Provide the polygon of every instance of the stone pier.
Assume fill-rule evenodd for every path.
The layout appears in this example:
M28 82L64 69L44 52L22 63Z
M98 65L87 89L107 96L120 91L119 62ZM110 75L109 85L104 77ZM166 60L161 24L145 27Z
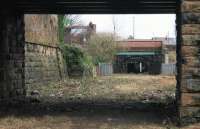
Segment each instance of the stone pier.
M180 22L177 23L180 24L180 42L181 46L180 49L181 59L179 63L181 64L179 68L181 70L179 74L179 76L180 88L178 89L180 93L180 98L178 103L179 113L181 123L188 123L199 122L200 120L200 1L198 0L182 0L181 7L181 13Z
M11 98L15 98L20 96L25 96L26 90L25 86L24 65L24 58L25 60L24 53L24 24L24 17L23 15L15 14L14 13L10 14L1 13L0 16L1 17L0 24L0 75L0 98L6 99Z

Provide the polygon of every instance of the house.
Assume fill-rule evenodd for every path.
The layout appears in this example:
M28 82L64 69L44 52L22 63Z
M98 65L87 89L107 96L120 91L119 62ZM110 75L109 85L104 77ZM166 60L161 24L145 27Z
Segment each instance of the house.
M161 40L125 40L121 41L117 41L117 52L115 57L114 66L114 72L117 73L143 73L156 74L160 74L161 70L161 65L164 59L163 52L163 44Z

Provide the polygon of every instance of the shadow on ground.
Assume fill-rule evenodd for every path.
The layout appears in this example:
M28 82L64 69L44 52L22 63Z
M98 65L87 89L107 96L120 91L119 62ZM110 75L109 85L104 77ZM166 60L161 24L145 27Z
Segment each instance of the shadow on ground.
M80 121L84 121L91 124L92 121L97 126L97 123L101 122L106 123L104 122L120 123L122 124L133 123L141 124L139 123L152 124L175 124L177 119L176 118L176 108L174 102L167 104L156 103L148 102L129 102L123 103L106 101L102 102L97 102L99 101L92 102L88 100L81 101L67 102L68 101L51 103L46 102L38 102L34 99L30 98L28 98L21 100L13 100L12 103L7 101L1 102L0 109L0 119L5 118L9 116L24 117L35 117L52 116L57 117L55 116L60 116L67 115L67 116L75 119L74 126L78 125L82 125ZM79 129L78 127L75 129Z

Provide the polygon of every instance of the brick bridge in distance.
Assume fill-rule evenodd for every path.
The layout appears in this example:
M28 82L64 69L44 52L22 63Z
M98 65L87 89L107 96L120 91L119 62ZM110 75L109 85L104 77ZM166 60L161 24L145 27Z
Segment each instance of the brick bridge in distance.
M5 0L1 2L0 9L0 14L1 18L0 23L0 99L9 99L21 97L26 97L25 76L25 39L24 35L25 31L24 26L24 14L28 14L41 13L46 14L59 13L68 14L99 14L176 14L177 18L176 20L177 30L177 73L177 86L176 99L179 119L181 123L194 122L200 121L200 59L199 55L200 43L200 0L129 0L125 1L117 0L45 0L18 0L14 2L9 0Z

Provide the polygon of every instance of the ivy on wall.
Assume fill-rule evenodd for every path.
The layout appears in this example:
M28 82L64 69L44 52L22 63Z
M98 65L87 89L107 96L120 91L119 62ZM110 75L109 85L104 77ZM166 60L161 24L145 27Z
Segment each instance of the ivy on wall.
M92 59L89 55L87 55L85 51L80 48L74 46L66 45L65 45L63 50L64 50L65 59L68 70L68 74L69 76L73 76L74 73L79 73L79 77L81 75L91 75L93 66Z
M64 19L64 15L58 15L58 20L59 34L59 39L60 45L64 45L64 21L63 23Z

